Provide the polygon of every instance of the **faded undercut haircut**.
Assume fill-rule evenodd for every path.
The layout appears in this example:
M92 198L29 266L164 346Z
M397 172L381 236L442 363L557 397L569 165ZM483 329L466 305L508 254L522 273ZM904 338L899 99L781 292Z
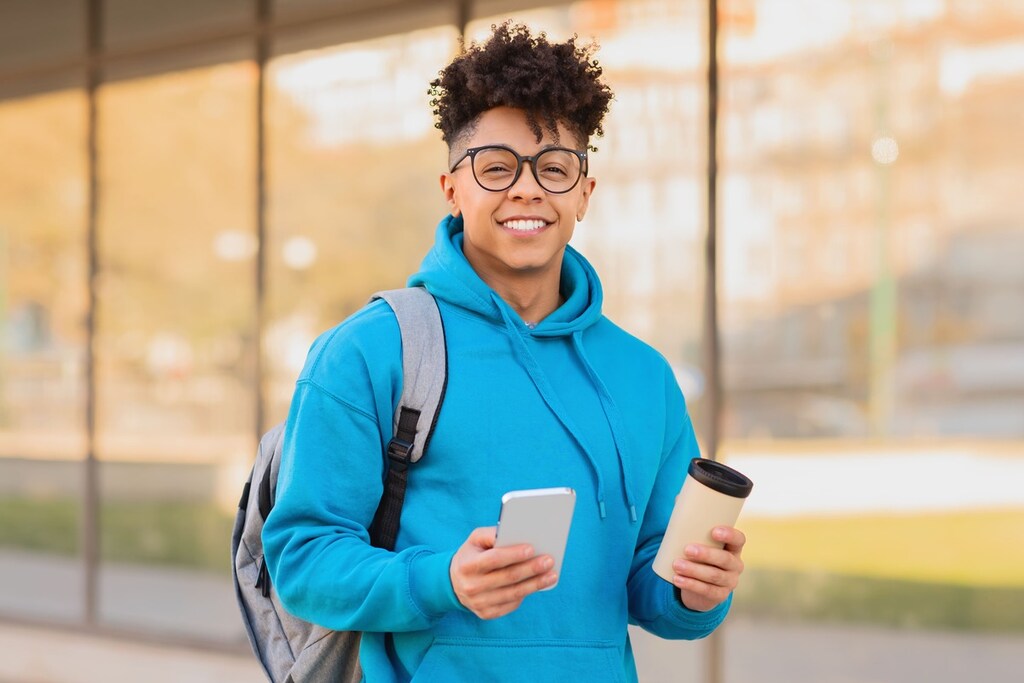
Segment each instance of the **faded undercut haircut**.
M563 123L588 149L597 150L589 143L591 136L603 136L602 122L613 96L611 89L601 80L602 68L593 57L597 45L578 46L576 35L562 43L550 43L543 31L534 37L528 27L507 21L492 27L492 35L485 43L475 43L456 57L430 85L429 92L437 126L450 150L471 134L479 116L490 109L503 106L525 110L530 125L539 142L545 129L557 139L559 122Z

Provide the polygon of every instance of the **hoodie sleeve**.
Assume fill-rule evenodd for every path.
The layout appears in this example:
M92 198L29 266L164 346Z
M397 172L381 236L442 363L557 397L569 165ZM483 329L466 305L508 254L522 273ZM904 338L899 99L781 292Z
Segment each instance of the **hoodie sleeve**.
M710 633L724 620L732 601L732 594L720 605L706 612L696 612L682 605L675 587L655 574L652 566L670 517L676 496L681 488L689 460L700 455L692 424L681 393L673 378L668 376L666 419L671 424L678 424L678 428L666 430L666 445L653 491L644 516L628 582L630 622L661 637L671 639L695 639L704 637Z
M393 552L370 546L368 530L383 491L383 448L391 433L392 398L400 388L400 342L395 318L379 338L362 338L362 345L346 338L344 324L315 344L295 390L286 428L275 503L263 529L265 555L273 586L285 608L295 616L331 629L398 632L428 628L450 611L461 608L450 583L449 566L454 552L440 552L424 547L409 547ZM395 358L383 373L370 357L375 353Z

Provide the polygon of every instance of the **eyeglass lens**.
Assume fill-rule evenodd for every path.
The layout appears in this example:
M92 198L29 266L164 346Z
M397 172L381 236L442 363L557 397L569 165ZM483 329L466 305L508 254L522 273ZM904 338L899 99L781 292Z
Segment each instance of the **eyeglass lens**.
M550 149L540 153L531 164L533 173L540 186L548 192L557 193L565 192L573 188L580 178L582 169L580 158L570 151L559 149ZM474 176L479 184L485 189L492 191L503 191L512 186L517 178L519 161L514 153L507 149L496 147L488 147L479 150L472 158Z

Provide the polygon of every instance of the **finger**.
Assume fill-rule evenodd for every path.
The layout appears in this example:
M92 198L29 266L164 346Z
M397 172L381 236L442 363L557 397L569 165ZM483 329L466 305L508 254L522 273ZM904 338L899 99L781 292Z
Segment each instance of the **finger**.
M731 571L727 571L715 566L683 560L679 560L673 563L673 569L677 578L689 579L707 585L733 589L738 582L738 573Z
M496 534L496 527L480 527L473 530L466 542L485 550L493 548L495 544Z
M495 619L510 613L519 607L520 603L511 603L482 607L473 610L474 614L480 618L486 620Z
M534 549L526 543L514 546L492 548L482 553L476 558L475 567L479 572L489 574L510 568L523 563L527 563L530 559L535 557Z
M554 585L558 578L556 573L552 571L547 571L516 583L504 586L493 591L488 596L488 602L493 605L502 605L521 602L526 597L536 592Z
M480 552L465 559L459 565L458 570L465 580L469 581L479 591L488 590L514 582L519 579L509 579L507 574L522 564L527 564L535 556L532 548L525 545L511 547L495 548ZM518 576L528 573L520 568Z
M549 555L543 555L488 574L478 574L468 578L463 585L464 591L472 600L475 607L489 606L522 599L527 595L549 585L553 585L553 560Z
M555 572L549 571L493 592L487 597L494 602L482 610L495 615L486 618L493 618L507 614L519 608L525 598L538 591L554 586L558 580L558 576Z
M713 529L712 536L715 540L723 543L725 550L739 556L746 542L746 538L744 533L736 528L721 526Z
M486 606L474 611L476 615L483 619L494 619L508 614L519 608L522 603L522 599L504 603Z
M714 548L699 544L690 544L684 548L684 559L703 564L711 565L727 571L736 571L741 569L743 564L738 554L724 549Z
M499 548L495 547L497 527L480 527L473 530L462 547L475 548L478 552L469 564L474 571L489 572L533 556L533 551L526 544Z
M514 592L510 593L505 589L516 586L542 575L553 567L553 561L550 556L545 555L514 563L487 573L478 574L474 581L474 586L479 594L497 594L487 599L492 602L496 600L504 602L514 598L518 595ZM501 591L507 592L498 594Z
M699 611L706 611L725 601L729 597L730 589L705 583L698 580L677 575L672 582L680 589L680 596L684 604L691 609Z
M557 581L557 575L553 572L544 572L519 582L510 584L502 584L493 588L485 589L481 586L474 587L466 596L467 600L460 600L478 616L485 619L492 619L510 612L518 608L520 603L529 595L543 589L554 585Z
M527 561L517 563L495 573L495 577L499 582L496 586L512 586L539 577L552 570L554 562L550 555L542 555L531 558Z

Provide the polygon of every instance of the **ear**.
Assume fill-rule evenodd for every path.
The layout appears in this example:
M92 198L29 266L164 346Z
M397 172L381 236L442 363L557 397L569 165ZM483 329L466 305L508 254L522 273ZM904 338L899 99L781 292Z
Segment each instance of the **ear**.
M440 176L440 185L450 212L453 217L457 217L461 214L456 195L457 193L453 177L450 173L442 173Z
M582 221L586 213L589 206L589 199L596 185L596 179L592 177L585 177L581 179L582 189L579 200L576 213L576 218L577 222Z

